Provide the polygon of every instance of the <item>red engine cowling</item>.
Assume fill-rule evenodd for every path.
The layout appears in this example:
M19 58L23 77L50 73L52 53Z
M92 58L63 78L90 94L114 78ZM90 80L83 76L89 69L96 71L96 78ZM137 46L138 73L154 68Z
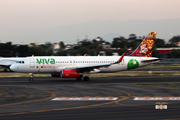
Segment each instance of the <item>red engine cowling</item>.
M61 73L61 77L64 78L76 78L80 76L80 73L78 71L70 69L64 69L59 73Z
M51 73L51 77L61 77L60 73Z

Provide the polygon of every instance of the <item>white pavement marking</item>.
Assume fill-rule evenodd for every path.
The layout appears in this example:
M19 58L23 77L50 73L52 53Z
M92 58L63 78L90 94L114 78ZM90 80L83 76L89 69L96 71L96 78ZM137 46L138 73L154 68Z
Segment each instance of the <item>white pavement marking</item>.
M136 97L132 100L180 100L180 97Z
M51 100L62 101L97 101L110 100L116 100L119 98L117 97L58 97Z

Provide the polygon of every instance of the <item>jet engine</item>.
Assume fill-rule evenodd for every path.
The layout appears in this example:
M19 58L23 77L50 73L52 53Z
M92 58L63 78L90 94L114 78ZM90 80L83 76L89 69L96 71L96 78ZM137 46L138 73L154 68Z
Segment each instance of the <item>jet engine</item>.
M60 71L61 77L64 78L76 78L80 76L80 73L78 71L70 69L64 69Z
M68 78L76 78L80 76L80 73L78 71L70 69L64 69L59 72L61 73L51 73L51 77L55 77Z

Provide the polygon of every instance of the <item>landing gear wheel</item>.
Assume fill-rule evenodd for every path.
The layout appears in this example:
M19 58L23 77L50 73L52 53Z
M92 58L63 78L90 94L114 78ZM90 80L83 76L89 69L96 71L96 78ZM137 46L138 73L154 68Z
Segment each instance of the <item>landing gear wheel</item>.
M29 81L32 82L33 80L33 73L30 73L30 76Z
M84 79L84 81L89 81L89 77L87 76L85 76Z
M81 81L83 76L81 74L80 76L76 78L76 80Z
M33 78L29 78L29 81L32 82L33 80Z

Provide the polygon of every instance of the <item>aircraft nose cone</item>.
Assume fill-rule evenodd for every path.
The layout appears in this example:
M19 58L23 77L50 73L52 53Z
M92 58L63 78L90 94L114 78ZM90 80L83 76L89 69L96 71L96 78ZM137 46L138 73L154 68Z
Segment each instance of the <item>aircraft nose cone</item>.
M10 68L11 71L15 71L15 66L13 65L11 65Z

